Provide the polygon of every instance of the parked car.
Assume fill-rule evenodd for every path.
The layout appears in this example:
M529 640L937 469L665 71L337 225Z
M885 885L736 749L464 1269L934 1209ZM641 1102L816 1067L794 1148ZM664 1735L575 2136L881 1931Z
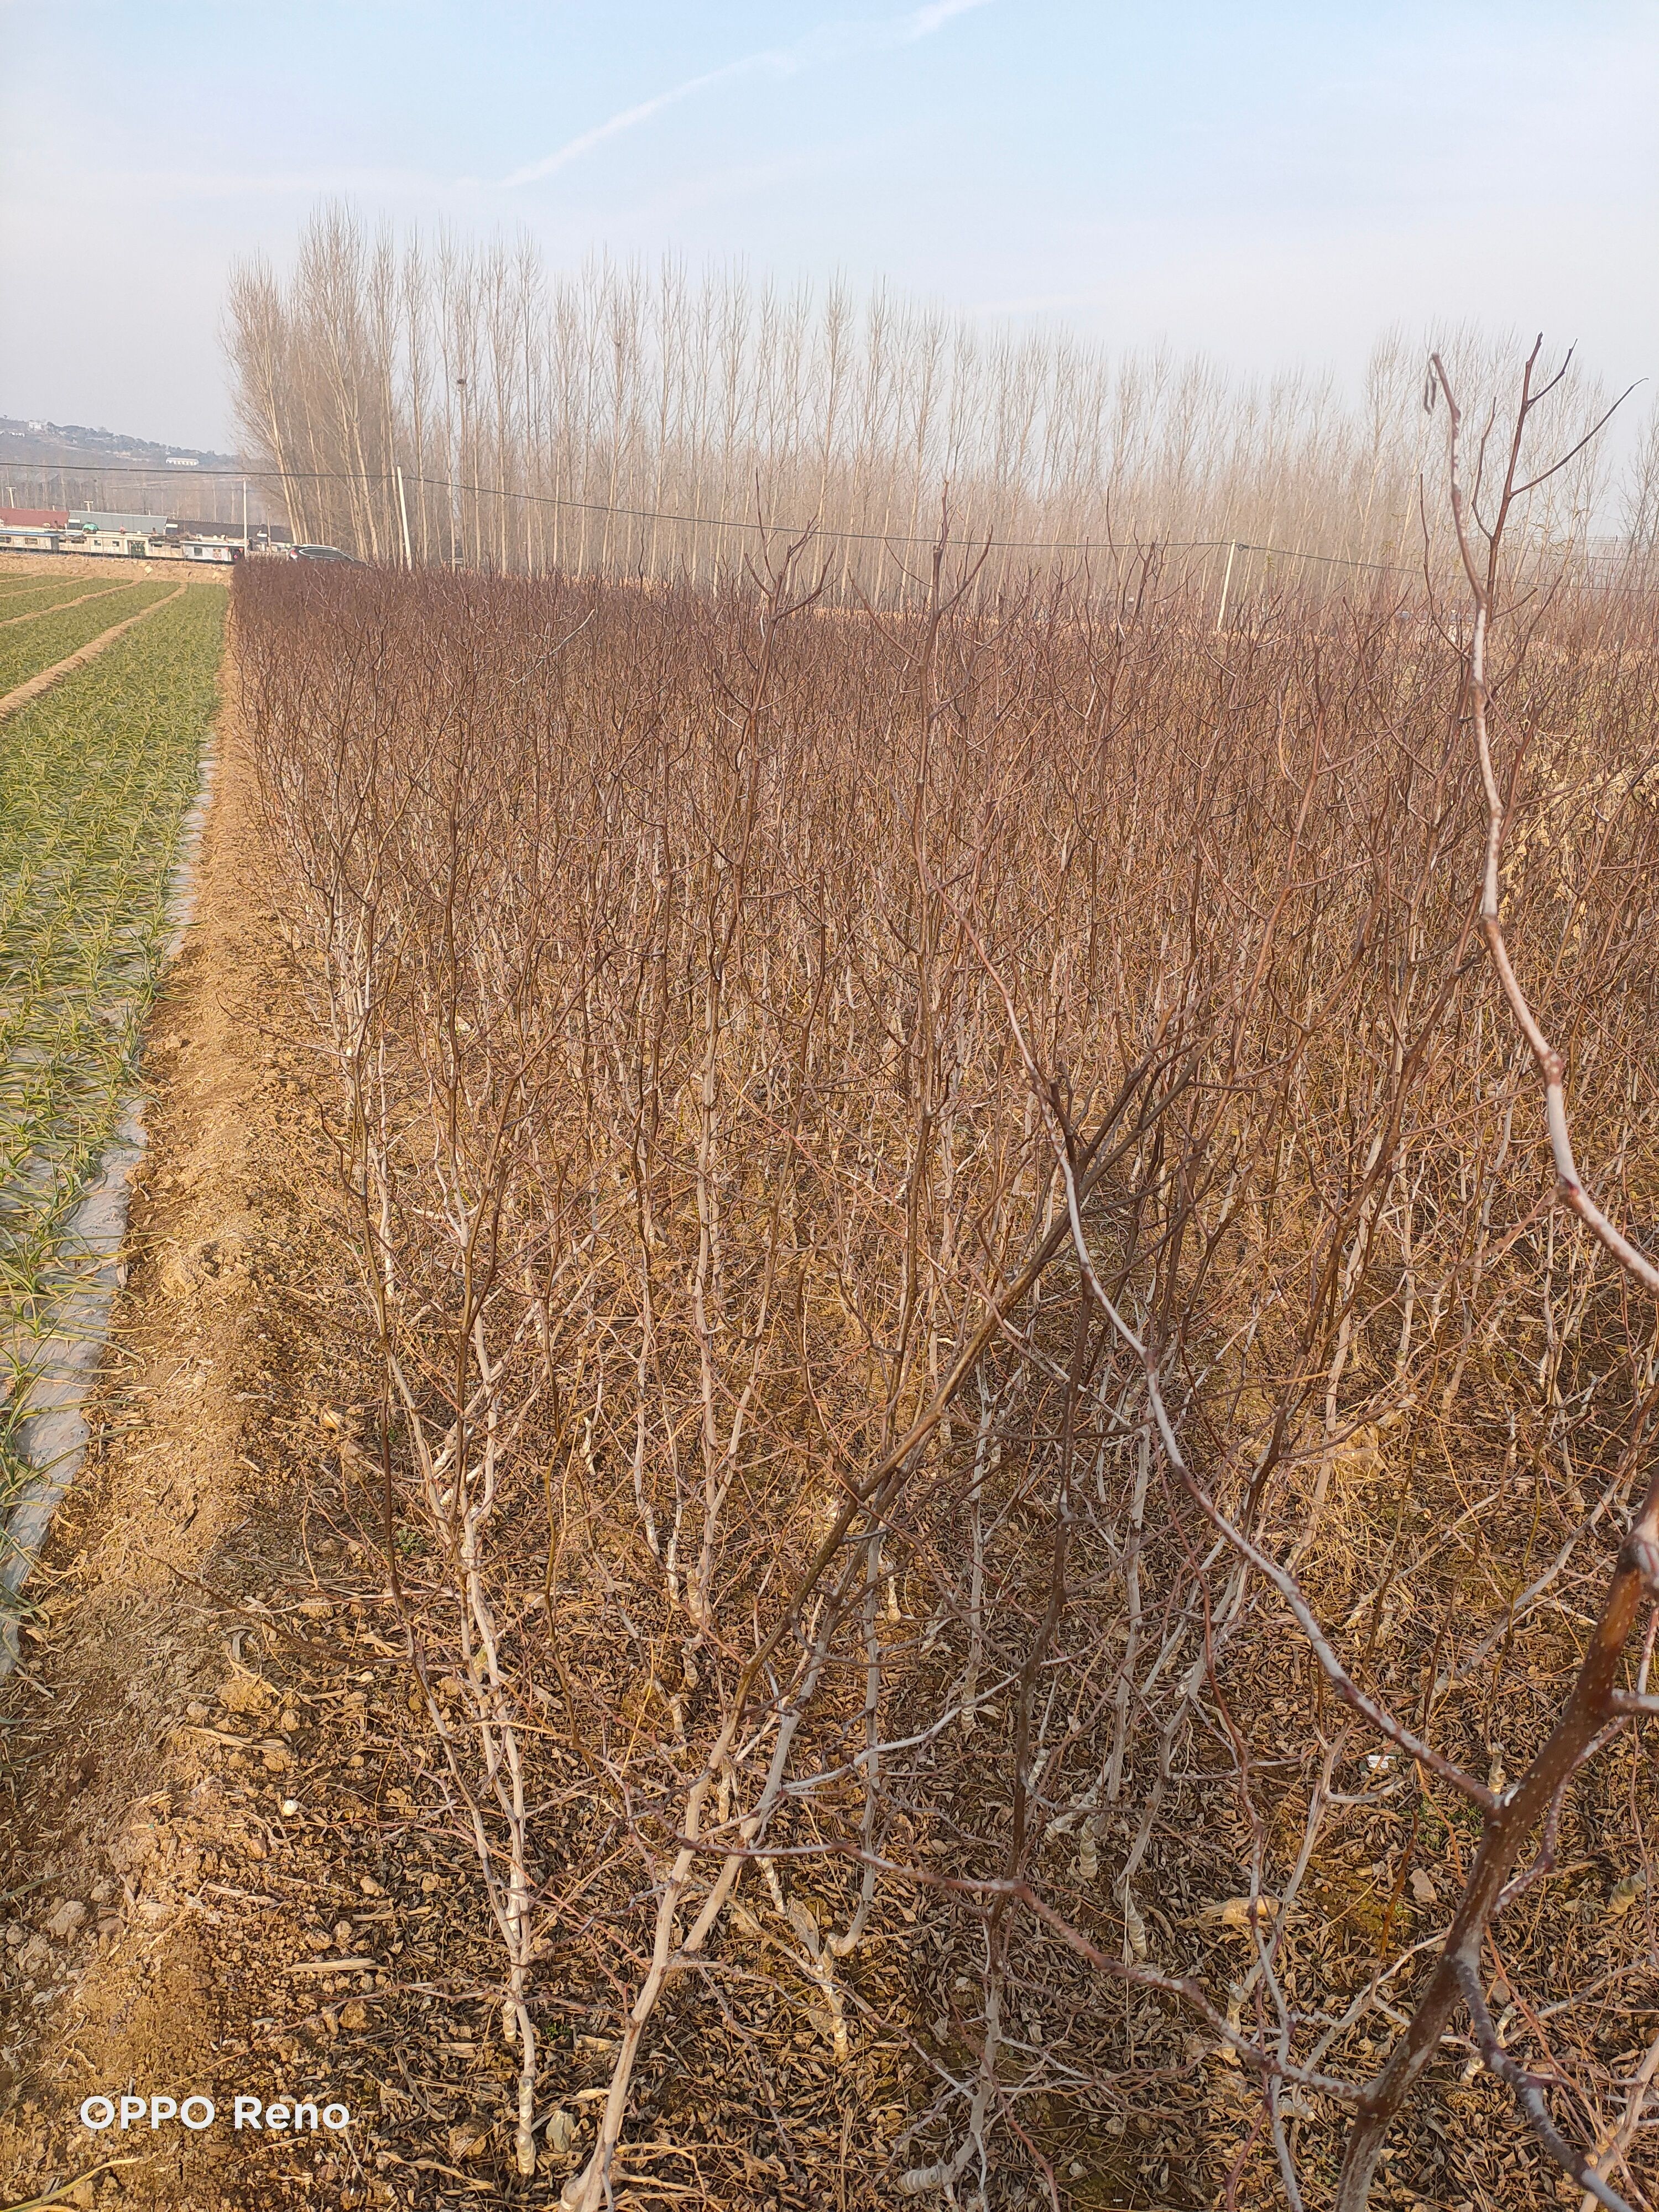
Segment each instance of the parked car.
M356 565L361 565L353 556L332 546L316 544L296 544L292 549L292 557L295 559L345 562Z

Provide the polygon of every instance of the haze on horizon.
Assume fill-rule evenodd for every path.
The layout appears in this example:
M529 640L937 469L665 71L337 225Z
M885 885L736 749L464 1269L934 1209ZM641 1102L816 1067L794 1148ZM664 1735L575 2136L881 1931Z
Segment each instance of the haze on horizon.
M186 445L226 445L232 436L220 325L229 264L256 248L281 264L318 198L344 195L369 219L533 236L556 265L593 253L742 261L782 281L878 280L975 315L1071 327L1111 347L1201 349L1232 368L1328 368L1350 385L1381 330L1455 321L1577 343L1584 363L1614 388L1659 372L1659 301L1649 279L1659 230L1651 88L1659 79L1659 7L1650 1L1389 0L1364 11L1280 0L1249 12L1211 0L1176 0L1156 11L1075 1L714 0L696 9L590 0L295 0L280 9L0 0L8 128L0 161L0 411L82 422Z

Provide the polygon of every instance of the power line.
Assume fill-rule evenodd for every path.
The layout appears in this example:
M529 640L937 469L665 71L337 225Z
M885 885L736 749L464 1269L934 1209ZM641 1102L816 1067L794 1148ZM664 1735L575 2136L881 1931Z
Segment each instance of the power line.
M404 483L459 495L508 501L571 512L766 536L811 537L842 543L932 547L938 535L849 530L817 524L789 525L661 508L642 508L405 473ZM1098 538L1061 540L1032 540L975 536L963 541L997 550L1043 552L1139 552L1152 546L1168 550L1217 550L1231 545L1238 551L1379 572L1415 575L1416 567L1224 538L1190 540ZM192 470L190 481L226 478L279 483L335 483L391 486L396 472L249 469ZM163 466L53 463L17 463L17 473L100 476L129 474L161 480Z
M581 514L757 535L896 546L933 547L938 535L858 531L819 525L789 525L666 509L635 507L406 473L403 483L457 495L491 499ZM1419 564L1376 560L1228 538L1194 539L1110 538L1033 540L972 535L961 541L991 550L1042 553L1143 552L1150 549L1174 551L1233 551L1380 574L1415 576L1422 574ZM188 481L233 479L282 484L321 483L392 485L396 471L298 471L251 467L190 471ZM11 465L17 475L133 475L177 483L180 477L164 478L165 465L17 462ZM1580 556L1589 562L1614 562L1632 556L1619 553L1586 553Z

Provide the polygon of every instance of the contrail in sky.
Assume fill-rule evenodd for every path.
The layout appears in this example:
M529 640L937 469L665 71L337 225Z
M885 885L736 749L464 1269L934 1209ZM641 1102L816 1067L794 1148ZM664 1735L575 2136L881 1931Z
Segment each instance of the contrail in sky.
M622 111L571 139L545 156L525 165L499 180L498 189L516 188L543 180L609 139L647 122L663 111L714 86L744 76L763 73L787 77L821 64L861 53L891 50L910 45L933 35L955 17L992 3L992 0L929 0L929 3L900 16L873 22L825 25L787 47L763 50L696 76Z

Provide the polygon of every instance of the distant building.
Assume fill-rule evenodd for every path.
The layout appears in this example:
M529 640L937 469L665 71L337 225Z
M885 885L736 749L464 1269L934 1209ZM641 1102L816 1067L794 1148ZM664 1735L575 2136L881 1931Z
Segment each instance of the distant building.
M71 533L58 542L62 550L93 555L115 555L145 558L155 550L151 538L143 534L126 534L111 532Z
M0 550L181 558L220 564L240 558L244 552L264 553L292 550L292 533L287 526L266 522L182 518L173 520L160 514L85 509L73 510L0 507Z
M165 465L174 468L193 469L199 467L199 461L195 456L169 455L166 457Z
M223 540L239 544L243 543L243 526L240 520L214 520L174 518L168 526L181 539ZM246 540L252 546L291 543L291 532L286 525L254 521L248 522Z
M86 532L105 535L162 537L168 529L167 517L161 515L102 511L70 511L68 520L71 528Z

